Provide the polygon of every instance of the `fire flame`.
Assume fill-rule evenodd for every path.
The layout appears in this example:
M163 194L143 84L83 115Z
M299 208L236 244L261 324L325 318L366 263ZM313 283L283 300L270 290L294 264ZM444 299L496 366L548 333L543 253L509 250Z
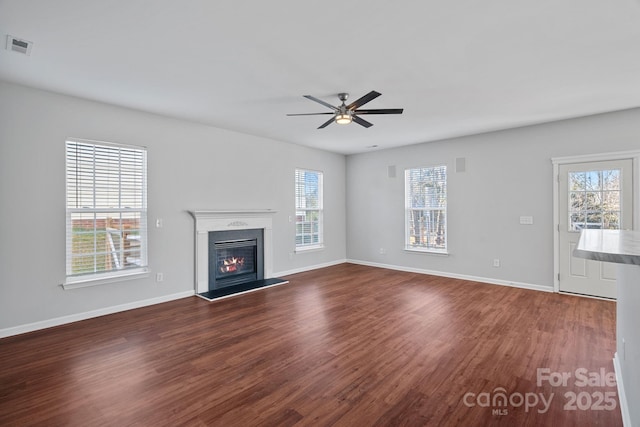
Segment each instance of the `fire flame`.
M223 273L227 273L236 272L244 263L244 257L231 257L222 261L222 265L219 270Z

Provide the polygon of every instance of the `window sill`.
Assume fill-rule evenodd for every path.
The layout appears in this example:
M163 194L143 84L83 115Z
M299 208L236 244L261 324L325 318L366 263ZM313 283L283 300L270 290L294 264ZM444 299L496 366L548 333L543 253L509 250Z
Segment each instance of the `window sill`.
M141 269L129 270L124 272L113 274L101 274L73 277L68 277L62 285L63 289L68 290L86 287L95 286L111 283L147 277L149 276L149 270L146 268L139 268Z
M418 253L422 253L430 255L449 256L449 252L448 251L432 250L427 249L413 248L405 247L404 250L408 252Z
M314 245L298 247L295 248L295 253L310 252L323 250L324 249L324 245L322 244L320 245Z

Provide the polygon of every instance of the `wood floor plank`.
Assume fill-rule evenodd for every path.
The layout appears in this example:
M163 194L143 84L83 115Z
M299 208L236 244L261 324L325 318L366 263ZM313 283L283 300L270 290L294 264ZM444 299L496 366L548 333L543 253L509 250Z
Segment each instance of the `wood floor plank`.
M188 425L193 426L419 425L466 426L620 426L621 422L616 386L578 385L575 369L584 368L588 373L613 372L612 359L615 349L615 302L603 301L348 264L287 276L288 284L213 302L194 297L88 320L0 340L0 426ZM538 369L572 375L565 385L537 384ZM614 410L590 408L600 392L615 396ZM519 404L518 397L533 399L534 395L551 401L545 412L541 403L528 407ZM589 408L565 409L571 394L582 395L582 405L589 399ZM501 390L515 401L492 401ZM490 404L482 404L488 395Z

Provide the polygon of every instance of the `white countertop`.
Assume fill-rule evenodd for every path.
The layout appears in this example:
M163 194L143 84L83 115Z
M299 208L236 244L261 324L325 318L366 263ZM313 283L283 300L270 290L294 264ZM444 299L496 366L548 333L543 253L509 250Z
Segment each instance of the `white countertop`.
M636 231L616 230L582 230L578 244L573 253L574 256L593 260L617 263L640 265L640 232Z

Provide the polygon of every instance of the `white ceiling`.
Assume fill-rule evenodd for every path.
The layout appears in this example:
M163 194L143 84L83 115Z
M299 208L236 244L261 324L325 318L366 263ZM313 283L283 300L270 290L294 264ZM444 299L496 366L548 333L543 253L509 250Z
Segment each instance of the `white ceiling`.
M0 0L0 37L8 34L34 42L30 57L0 49L0 79L67 94L204 123L218 127L346 154L417 143L640 106L640 3L635 0L469 0L447 1L421 0L351 0L346 2L285 0L258 1L170 0ZM405 108L404 115L366 116L374 127L332 125L320 130L316 129L328 116L287 117L286 113L325 112L329 110L302 97L306 93L338 105L337 92L350 92L352 101L373 89L383 94L366 108Z

